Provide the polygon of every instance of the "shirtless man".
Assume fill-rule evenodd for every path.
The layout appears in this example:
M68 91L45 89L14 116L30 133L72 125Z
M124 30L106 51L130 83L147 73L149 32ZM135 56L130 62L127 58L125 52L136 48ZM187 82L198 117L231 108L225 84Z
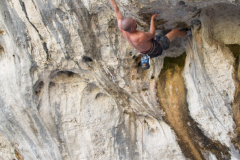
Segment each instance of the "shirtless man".
M151 20L150 28L150 32L148 32L138 31L136 22L133 18L129 17L124 19L115 1L116 0L109 0L112 6L115 11L117 19L119 29L123 35L131 45L133 47L141 53L143 54L147 54L152 58L156 57L161 55L163 50L167 50L169 47L170 42L176 37L177 37L181 38L186 36L188 32L181 31L177 29L175 29L170 32L164 36L160 38L160 37L155 36L155 32L154 19L160 15L156 14L152 15Z

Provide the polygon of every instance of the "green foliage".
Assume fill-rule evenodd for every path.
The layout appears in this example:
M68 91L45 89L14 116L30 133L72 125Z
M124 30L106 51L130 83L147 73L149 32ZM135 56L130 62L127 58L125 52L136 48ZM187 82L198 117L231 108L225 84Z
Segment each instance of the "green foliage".
M163 72L169 69L174 69L177 65L179 68L183 68L185 64L186 54L186 53L185 51L182 55L181 53L181 56L174 58L169 57L165 57L164 62L163 68L162 70Z

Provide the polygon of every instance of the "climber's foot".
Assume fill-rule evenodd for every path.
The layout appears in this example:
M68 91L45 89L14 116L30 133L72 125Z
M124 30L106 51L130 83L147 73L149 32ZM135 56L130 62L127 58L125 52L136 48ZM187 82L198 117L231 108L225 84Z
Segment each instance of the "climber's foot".
M190 29L188 32L187 30L187 35L184 37L187 37L191 35L192 35L192 33Z
M189 28L177 28L181 31L183 31L187 33L186 36L183 37L187 37L191 35L192 33L191 34L191 29Z
M197 19L191 21L191 26L196 25L200 25L201 23L201 21Z

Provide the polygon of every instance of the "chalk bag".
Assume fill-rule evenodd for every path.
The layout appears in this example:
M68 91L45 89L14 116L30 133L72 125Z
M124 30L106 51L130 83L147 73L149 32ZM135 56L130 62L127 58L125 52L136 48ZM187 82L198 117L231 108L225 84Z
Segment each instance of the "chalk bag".
M150 67L150 57L147 55L143 55L141 59L142 70L143 69L149 69Z

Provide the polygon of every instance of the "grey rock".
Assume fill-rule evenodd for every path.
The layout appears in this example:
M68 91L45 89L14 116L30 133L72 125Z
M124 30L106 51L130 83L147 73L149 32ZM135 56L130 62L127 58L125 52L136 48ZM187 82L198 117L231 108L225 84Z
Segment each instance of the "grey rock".
M157 30L169 30L179 27L192 27L191 45L193 54L187 46L187 37L180 39L175 39L171 44L169 50L163 52L162 56L152 60L151 68L145 72L138 65L140 61L140 54L129 45L119 32L115 15L107 0L96 1L74 0L70 1L42 0L29 1L25 0L1 0L0 5L0 135L0 141L7 142L7 147L0 145L0 159L14 159L14 149L25 159L55 160L82 159L121 159L128 160L149 159L197 159L217 159L225 157L227 159L239 159L239 150L237 146L239 142L235 142L237 136L235 132L240 123L233 121L238 118L232 113L231 103L234 103L238 84L234 71L235 57L226 45L235 44L240 45L239 18L239 10L238 1L227 0L195 1L181 1L177 0L151 1L116 1L125 17L131 16L138 22L140 31L149 31L150 15L155 12L161 12L161 16L156 20ZM194 140L194 135L182 140L178 130L170 125L174 121L165 109L168 104L175 104L171 107L184 108L192 119L191 123L184 121L185 114L175 113L181 119L183 126L177 126L190 135L199 132L200 138ZM175 82L174 76L168 73L180 73L183 83L180 91L168 82ZM185 58L176 65L169 58L178 58L185 54ZM188 152L182 143L193 144ZM167 87L164 93L159 90L159 85ZM201 24L191 23L197 19L201 20ZM178 94L184 90L184 98ZM204 139L209 146L199 139ZM167 78L162 80L163 73ZM191 126L187 130L185 126Z

